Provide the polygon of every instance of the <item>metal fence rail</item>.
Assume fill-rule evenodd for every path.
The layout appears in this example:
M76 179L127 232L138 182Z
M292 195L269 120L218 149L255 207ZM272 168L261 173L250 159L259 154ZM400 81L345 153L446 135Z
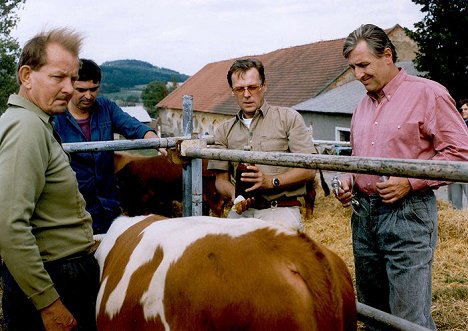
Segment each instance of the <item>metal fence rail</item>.
M69 153L80 152L114 151L143 149L160 148L172 148L176 146L177 141L184 139L188 139L191 137L185 137L160 138L146 139L124 140L100 141L73 143L63 143L62 145L65 151Z
M259 152L206 148L200 148L190 146L182 149L182 153L188 157L192 157L210 159L249 162L271 165L328 170L357 173L367 173L394 176L455 181L464 182L468 182L468 162L442 161L397 159L387 158L386 159L378 158L343 156L293 153L269 152Z
M358 320L375 327L378 327L384 330L391 331L395 330L402 331L427 331L431 330L424 327L418 325L396 316L387 313L379 310L367 305L357 302L357 310Z
M253 162L262 164L319 169L346 172L379 174L383 175L456 181L461 182L468 182L468 162L442 161L412 160L387 158L389 159L311 154L267 152L250 152L231 150L204 148L189 146L182 152L188 157L234 161ZM66 152L85 152L131 150L157 148L172 148L176 146L178 141L190 139L189 137L183 136L180 137L127 140L103 141L76 143L64 143L63 147ZM199 139L209 144L213 143L212 137Z
M186 139L192 139L190 134L185 136L146 139L124 140L99 141L72 143L64 143L62 144L65 151L71 153L75 152L106 151L136 150L140 149L163 148L171 148L175 147L178 141ZM349 142L315 140L314 143L317 146L335 145L340 146L350 146ZM209 146L214 144L214 137L210 135L205 135L199 138L205 140Z

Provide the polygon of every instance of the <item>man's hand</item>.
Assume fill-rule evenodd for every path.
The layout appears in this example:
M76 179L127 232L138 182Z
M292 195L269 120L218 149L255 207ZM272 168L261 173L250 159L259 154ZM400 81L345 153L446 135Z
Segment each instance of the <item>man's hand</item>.
M250 198L244 199L234 204L233 208L236 212L236 213L240 215L241 214L252 206L253 206L255 202L255 198L254 197Z
M241 180L244 182L253 184L251 187L245 190L246 192L250 192L254 190L263 188L264 189L271 188L272 184L271 183L271 177L266 175L262 173L258 167L254 165L248 165L247 168L248 171L244 171L242 174Z
M77 327L77 322L73 316L63 304L59 298L50 305L40 310L41 315L45 330L50 331L67 331L72 330Z
M376 183L377 192L382 199L382 202L390 204L395 202L401 199L407 195L411 190L411 185L408 178L395 177L390 177L389 179L383 182Z
M252 183L252 186L245 191L249 192L260 189L263 190L270 190L275 188L272 182L273 176L265 174L260 170L260 168L254 165L248 165L247 167L248 171L243 171L241 179L243 182ZM307 180L312 180L315 176L315 170L311 169L291 168L285 172L278 175L280 182L280 188L283 189L298 184L305 184Z
M159 148L158 150L161 155L166 156L168 155L168 153L166 149L164 148Z
M335 197L342 203L343 207L348 207L351 205L352 193L351 182L351 178L347 177L341 179L341 187L338 192L338 195L335 194Z
M231 183L229 173L226 171L217 171L216 173L215 186L218 193L226 200L234 201L236 197L235 196L235 186Z
M155 132L151 131L147 131L144 136L144 137L142 138L147 139L159 138L157 134ZM158 150L163 156L167 156L167 150L164 148L159 148Z

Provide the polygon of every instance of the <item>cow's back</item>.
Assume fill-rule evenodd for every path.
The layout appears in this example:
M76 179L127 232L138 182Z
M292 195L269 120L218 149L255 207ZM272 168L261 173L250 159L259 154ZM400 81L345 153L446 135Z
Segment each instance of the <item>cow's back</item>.
M102 269L102 283L98 299L98 325L100 330L315 330L356 330L355 300L350 275L344 263L333 253L304 235L284 231L260 220L248 219L230 220L205 217L192 217L155 222L147 218L131 226L125 225L119 230L118 225L125 220L117 220L116 230L103 240L97 254ZM129 228L120 235L124 228Z

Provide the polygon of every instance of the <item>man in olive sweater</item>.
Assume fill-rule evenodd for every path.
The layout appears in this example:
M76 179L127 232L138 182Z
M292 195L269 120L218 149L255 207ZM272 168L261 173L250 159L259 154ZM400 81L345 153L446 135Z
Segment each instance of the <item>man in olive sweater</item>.
M2 213L0 220L0 252L3 260L2 275L4 284L3 311L8 330L95 330L95 303L99 282L99 267L91 251L93 243L91 217L85 209L85 202L79 191L75 175L51 123L53 115L64 111L73 91L73 85L78 76L79 62L78 56L82 39L78 33L65 29L55 29L48 32L41 32L27 42L23 49L18 67L19 94L10 96L8 103L9 107L0 119L0 209Z

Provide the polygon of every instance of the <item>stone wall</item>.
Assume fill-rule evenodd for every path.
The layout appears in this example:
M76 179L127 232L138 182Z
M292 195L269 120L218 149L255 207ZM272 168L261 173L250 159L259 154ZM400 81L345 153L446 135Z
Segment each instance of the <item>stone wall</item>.
M193 132L201 134L207 134L211 135L214 133L214 129L222 122L232 117L232 115L225 115L213 113L201 112L194 112L193 121ZM159 115L162 123L161 128L162 134L168 136L183 136L182 117L182 111L179 109L160 109Z

